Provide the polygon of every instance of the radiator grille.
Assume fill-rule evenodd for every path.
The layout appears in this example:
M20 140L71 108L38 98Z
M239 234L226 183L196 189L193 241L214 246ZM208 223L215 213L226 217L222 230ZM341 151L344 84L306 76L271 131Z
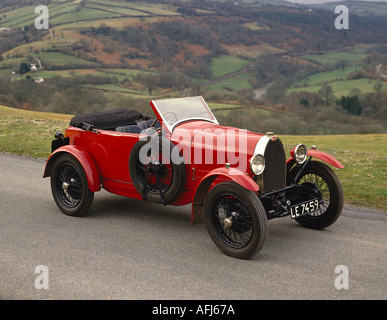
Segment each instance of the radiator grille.
M281 141L277 138L275 141L269 140L265 149L264 157L266 166L264 171L262 175L264 193L265 193L280 189L285 187L286 173L286 158L283 146Z

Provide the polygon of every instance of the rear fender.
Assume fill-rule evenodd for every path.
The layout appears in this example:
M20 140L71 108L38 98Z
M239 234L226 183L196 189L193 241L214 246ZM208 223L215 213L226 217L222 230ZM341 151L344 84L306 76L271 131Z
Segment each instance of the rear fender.
M251 177L240 171L234 168L218 168L209 172L199 183L194 193L194 196L192 202L191 223L193 224L199 222L203 220L204 201L215 179L219 177L226 180L231 180L237 183L245 188L254 192L258 192L259 188L255 181Z
M312 157L317 158L337 168L342 169L345 167L335 158L329 154L322 151L316 150L307 150L307 155ZM291 157L287 159L287 168L290 169L295 162L293 157L294 153L294 148L293 148L290 153L291 153Z
M63 154L70 154L76 158L80 163L85 171L86 176L88 181L88 185L91 192L96 192L101 190L100 179L99 173L94 161L88 153L82 149L77 146L71 145L65 145L55 150L51 155L47 161L44 173L43 178L51 176L51 173L54 162Z

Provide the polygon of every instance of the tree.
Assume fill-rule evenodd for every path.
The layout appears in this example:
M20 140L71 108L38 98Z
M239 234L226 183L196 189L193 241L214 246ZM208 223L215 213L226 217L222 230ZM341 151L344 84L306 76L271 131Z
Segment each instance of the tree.
M360 115L362 112L362 108L359 101L358 96L351 96L353 97L347 96L348 97L342 96L341 99L337 100L336 104L339 105L341 105L344 109L348 111L349 114L354 115Z
M135 77L135 80L140 82L147 86L149 94L150 95L152 95L152 92L155 88L158 82L157 76L152 74L140 74Z
M376 82L373 87L374 87L375 92L380 92L383 85L382 80L381 82L380 80Z
M24 62L21 62L19 69L20 74L23 74L30 71L30 67L28 63Z
M310 104L308 99L304 97L302 97L299 102L299 104L304 106L305 107L310 107Z
M332 87L327 84L323 85L318 92L319 96L322 98L323 102L327 105L329 105L333 97L333 91Z

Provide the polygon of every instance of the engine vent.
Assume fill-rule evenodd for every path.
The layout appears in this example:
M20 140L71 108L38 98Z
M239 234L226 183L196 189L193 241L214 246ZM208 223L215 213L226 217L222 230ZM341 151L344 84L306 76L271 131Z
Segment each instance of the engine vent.
M270 139L267 144L264 152L265 164L266 164L265 169L262 175L263 192L266 193L276 190L284 188L286 183L286 158L285 153L282 142L278 139Z

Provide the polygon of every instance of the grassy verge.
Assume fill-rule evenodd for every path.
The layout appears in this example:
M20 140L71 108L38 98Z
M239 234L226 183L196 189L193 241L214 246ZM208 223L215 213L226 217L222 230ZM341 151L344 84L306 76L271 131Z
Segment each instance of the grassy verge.
M346 167L341 170L334 168L343 185L346 203L350 204L387 210L387 134L374 134L370 135L298 136L280 136L288 155L291 148L298 143L303 143L309 146L316 145L319 150L329 153L338 159ZM63 132L68 125L69 120L72 116L68 115L20 110L0 106L0 151L31 156L37 158L47 158L50 154L51 141L56 131ZM210 104L213 108L222 107L217 104Z
M341 181L344 189L345 202L353 205L366 206L380 209L387 210L387 134L373 134L371 135L348 135L316 136L280 136L284 144L287 153L296 143L303 143L309 146L316 145L319 150L329 153L339 160L345 167L343 170L334 168Z
M71 115L40 112L28 111L0 106L0 152L2 151L39 158L48 158L51 151L51 142L54 138L55 132L63 132L68 125Z

